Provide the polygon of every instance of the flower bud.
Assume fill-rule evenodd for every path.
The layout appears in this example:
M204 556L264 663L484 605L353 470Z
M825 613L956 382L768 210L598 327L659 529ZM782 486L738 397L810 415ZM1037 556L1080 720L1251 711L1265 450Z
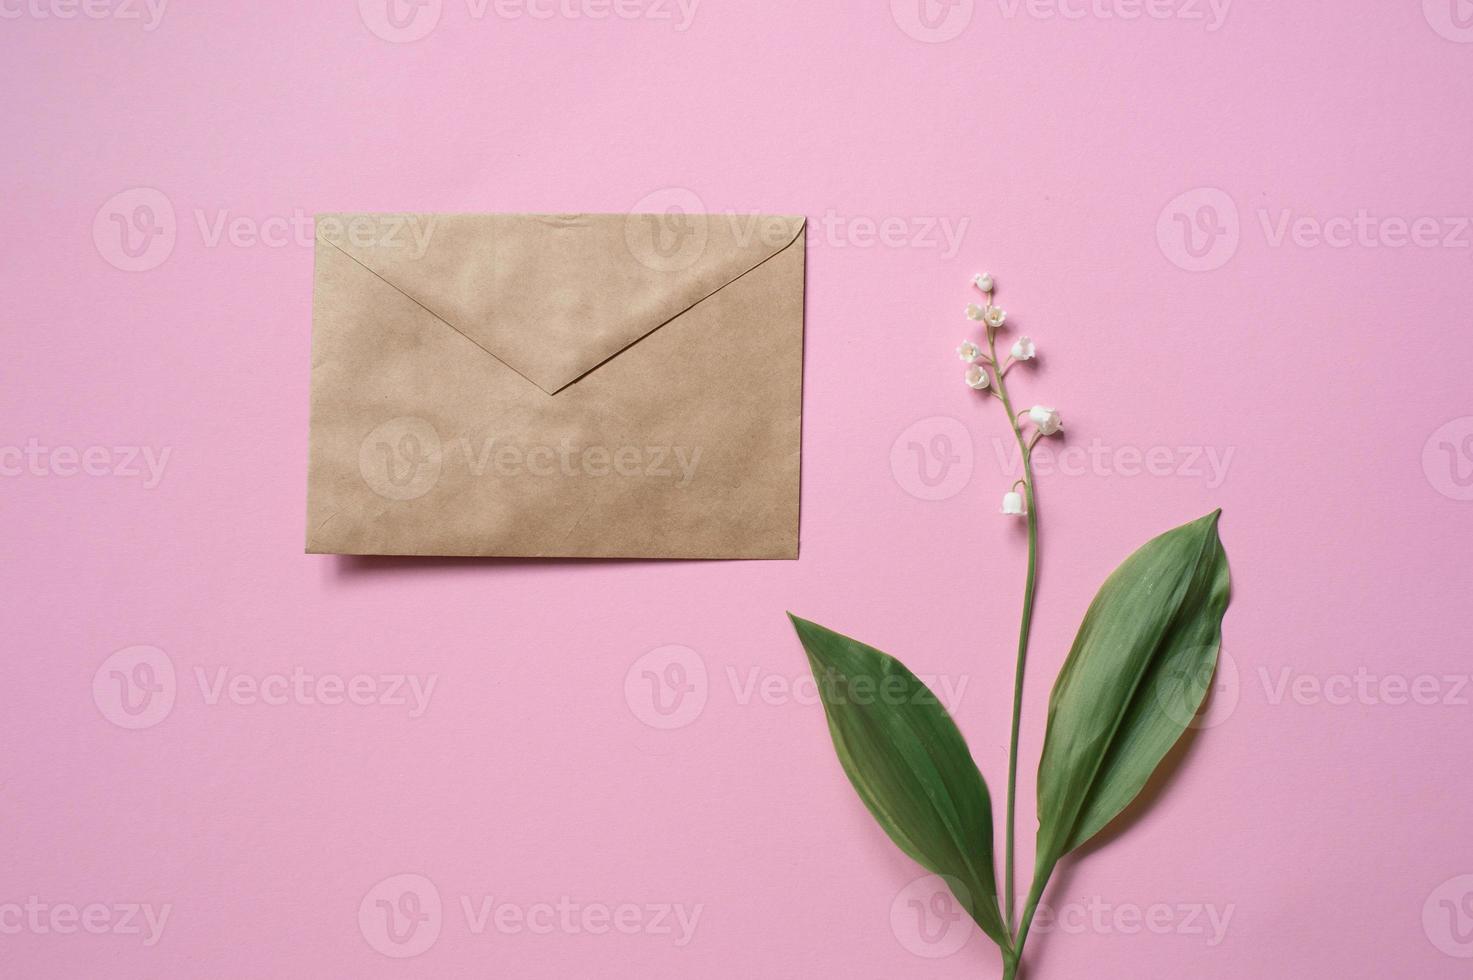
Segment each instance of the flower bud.
M982 273L974 276L973 281L977 288L985 293L993 293L995 286L994 278L988 273Z
M1001 512L1006 515L1021 515L1025 514L1023 497L1019 492L1011 491L1004 495Z

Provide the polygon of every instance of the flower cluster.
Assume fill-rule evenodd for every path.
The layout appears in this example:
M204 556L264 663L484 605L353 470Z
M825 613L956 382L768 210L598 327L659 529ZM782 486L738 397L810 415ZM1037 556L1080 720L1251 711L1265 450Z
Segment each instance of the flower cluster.
M974 390L987 392L1001 400L1009 412L1014 429L1022 442L1021 424L1025 420L1031 422L1036 432L1024 451L1029 453L1039 438L1056 434L1064 428L1058 409L1037 404L1026 412L1014 415L1004 379L1008 371L1018 363L1033 360L1037 355L1036 345L1029 336L1020 336L1011 346L1007 360L1000 362L997 353L997 332L1007 323L1007 312L993 304L995 279L986 273L973 276L973 284L983 295L985 303L969 303L965 312L969 320L983 324L985 348L972 340L965 340L957 349L958 357L967 364L965 382ZM1012 515L1026 514L1024 498L1016 484L1003 498L1002 513Z

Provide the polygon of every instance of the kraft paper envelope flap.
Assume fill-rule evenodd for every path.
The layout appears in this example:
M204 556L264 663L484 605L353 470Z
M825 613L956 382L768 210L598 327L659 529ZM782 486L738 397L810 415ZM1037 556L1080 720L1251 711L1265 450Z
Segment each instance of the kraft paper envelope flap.
M670 215L326 215L318 216L308 508L309 553L555 557L791 558L797 557L805 223L801 218Z

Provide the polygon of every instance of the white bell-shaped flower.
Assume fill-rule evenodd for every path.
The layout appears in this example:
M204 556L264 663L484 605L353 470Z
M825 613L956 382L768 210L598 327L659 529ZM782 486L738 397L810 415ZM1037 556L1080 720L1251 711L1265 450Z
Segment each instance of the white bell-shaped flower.
M1029 410L1029 416L1036 426L1040 434L1046 436L1053 435L1063 428L1060 413L1054 408L1042 406L1035 406Z
M1022 336L1013 345L1010 353L1014 360L1025 361L1035 358L1036 354L1036 346L1029 336Z
M1025 513L1023 495L1015 491L1010 491L1004 495L1001 512L1006 515L1022 515Z
M990 377L984 369L974 364L966 372L966 383L972 388L980 391L989 389L990 385Z

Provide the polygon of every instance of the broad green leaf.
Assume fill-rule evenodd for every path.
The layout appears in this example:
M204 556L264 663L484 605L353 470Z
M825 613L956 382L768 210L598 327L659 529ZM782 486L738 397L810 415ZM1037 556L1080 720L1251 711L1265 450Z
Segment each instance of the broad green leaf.
M1039 776L1039 866L1041 871L1094 836L1136 798L1171 747L1179 740L1203 702L1217 663L1223 618L1229 601L1229 569L1218 535L1220 510L1153 539L1128 558L1105 582L1087 612L1052 694Z
M837 755L853 786L882 828L903 851L930 871L945 878L961 904L989 937L1005 948L1008 942L997 901L993 854L993 830L990 797L984 781L956 724L928 687L897 660L881 651L789 614L808 656L822 699Z

